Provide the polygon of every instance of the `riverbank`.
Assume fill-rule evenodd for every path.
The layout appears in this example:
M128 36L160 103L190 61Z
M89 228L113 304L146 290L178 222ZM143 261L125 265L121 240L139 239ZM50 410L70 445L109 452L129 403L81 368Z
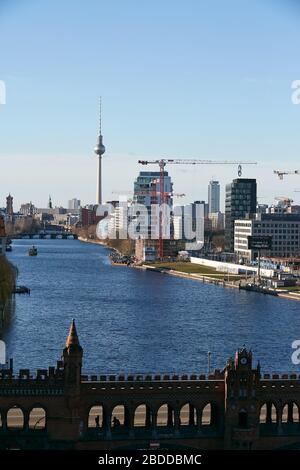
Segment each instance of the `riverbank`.
M17 269L7 260L6 256L1 255L0 258L0 333L5 323L8 321L8 317L10 310L10 305L15 287L16 283L17 273Z
M89 239L82 237L78 236L78 241L91 244L100 245L107 249L116 253L121 256L122 255L120 252L120 251L113 247L109 246L104 242L98 239L97 240L93 239Z
M90 239L79 236L78 237L78 241L86 243L99 244L108 248L109 248L106 243L105 243L98 239Z
M239 285L234 282L236 281L227 281L206 275L195 273L189 273L175 270L171 269L166 269L158 267L143 264L139 266L133 266L137 269L141 269L168 275L184 278L195 280L205 283L209 283L220 286L225 287L235 288L239 289Z
M168 262L166 263L156 263L153 265L144 264L140 265L134 265L133 268L157 272L163 274L167 274L172 276L195 280L200 282L213 284L222 287L237 289L239 289L239 285L242 278L240 275L227 274L198 265L191 265L191 263L177 263L177 267L182 265L182 270L171 269L172 263ZM277 297L296 301L300 301L300 293L277 290ZM77 240L87 243L99 244L107 248L116 252L120 255L122 254L115 248L108 246L106 243L99 240L87 239L79 236ZM192 268L195 272L189 272ZM225 277L229 277L226 281Z
M232 281L223 279L222 280L212 276L198 273L191 273L179 271L171 269L166 269L162 267L153 266L144 264L140 266L135 266L135 268L140 269L156 272L173 276L195 280L205 283L208 283L223 287L239 289L239 281L233 280ZM292 300L300 301L300 293L284 291L279 290L276 297Z
M86 231L81 231L77 233L77 235L79 240L84 242L89 243L99 244L108 248L114 250L119 253L123 256L133 256L135 252L135 247L134 240L128 239L110 239L100 240L96 235L96 231L93 235L86 233ZM89 238L92 236L94 238Z

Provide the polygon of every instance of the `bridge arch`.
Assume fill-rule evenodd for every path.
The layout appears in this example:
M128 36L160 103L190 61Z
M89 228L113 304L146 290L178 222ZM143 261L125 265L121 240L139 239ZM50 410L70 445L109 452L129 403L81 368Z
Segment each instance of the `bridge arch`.
M102 403L95 403L89 407L87 414L87 428L102 428L104 425L105 418L104 420L105 413L104 408Z
M156 427L173 427L175 424L175 408L171 405L168 403L164 403L160 405L156 411L155 416L155 423Z
M133 427L139 427L150 428L153 424L154 415L153 410L149 404L147 403L141 403L136 406L134 411L133 414Z
M181 406L179 414L179 422L181 426L193 426L197 425L198 421L198 414L196 406L192 403L191 402L187 402Z
M29 428L34 430L36 429L40 430L42 429L46 429L47 425L47 412L44 406L40 405L41 404L37 404L33 406L32 406L30 410L29 409L28 422L28 426Z
M201 418L201 425L204 426L217 426L220 420L220 410L218 405L214 402L207 402L202 406L200 414Z
M279 420L279 409L278 404L272 401L273 400L269 400L261 404L260 409L259 420L260 424L278 424Z
M10 407L7 411L7 428L10 429L24 429L25 425L25 411L20 405L16 404Z
M111 425L111 429L116 430L121 427L125 427L130 428L131 422L131 416L129 408L126 404L122 403L116 403L111 409L111 419L110 423Z
M300 412L299 405L295 402L292 400L289 401L284 403L282 408L281 415L281 422L284 423L292 423L299 422Z

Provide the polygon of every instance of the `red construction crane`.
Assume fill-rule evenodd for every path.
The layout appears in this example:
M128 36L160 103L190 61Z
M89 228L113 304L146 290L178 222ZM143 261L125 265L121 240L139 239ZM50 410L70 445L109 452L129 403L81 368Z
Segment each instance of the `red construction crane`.
M220 161L208 160L186 159L159 159L155 160L140 160L137 162L143 165L154 164L159 165L160 173L160 177L159 181L160 187L160 205L164 204L165 200L164 183L164 169L167 164L186 164L191 165L202 164L225 165L238 165L238 176L241 177L242 175L242 165L247 164L257 164L257 162L249 161ZM159 217L159 241L158 254L159 258L163 258L163 252L164 254L163 245L163 215L161 209Z

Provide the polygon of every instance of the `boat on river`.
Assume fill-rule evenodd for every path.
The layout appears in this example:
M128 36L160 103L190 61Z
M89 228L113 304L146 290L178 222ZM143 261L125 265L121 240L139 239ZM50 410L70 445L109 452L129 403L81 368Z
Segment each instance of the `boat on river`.
M276 290L272 289L267 286L260 285L254 284L250 284L250 283L245 285L241 285L238 287L242 290L252 291L255 292L265 294L276 296L278 296L278 292L277 294Z
M110 253L109 257L112 265L121 266L129 266L132 264L132 260L130 256L122 255L116 252L112 252L114 253Z
M14 290L13 291L14 294L29 294L30 296L30 289L28 287L24 286L15 286Z
M38 252L37 248L35 246L31 246L33 247L29 248L28 252L29 256L37 256Z

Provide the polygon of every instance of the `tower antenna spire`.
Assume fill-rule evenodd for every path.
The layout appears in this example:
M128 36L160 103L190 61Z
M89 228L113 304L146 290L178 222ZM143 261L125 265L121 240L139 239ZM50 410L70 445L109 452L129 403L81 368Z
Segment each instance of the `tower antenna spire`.
M100 95L99 100L99 135L102 135L102 98Z
M97 180L96 203L97 204L102 204L102 157L105 152L105 147L103 143L102 128L102 100L100 95L99 100L99 134L97 138L96 146L94 148L94 153L96 154L98 161Z

